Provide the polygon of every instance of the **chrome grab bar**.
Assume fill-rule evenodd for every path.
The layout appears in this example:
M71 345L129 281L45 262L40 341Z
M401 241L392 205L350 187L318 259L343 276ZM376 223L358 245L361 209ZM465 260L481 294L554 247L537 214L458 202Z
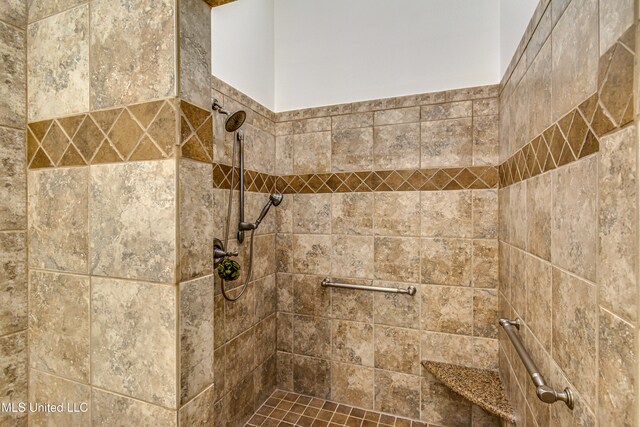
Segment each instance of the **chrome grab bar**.
M378 292L398 293L403 294L407 294L413 297L416 293L416 287L412 286L405 288L391 288L379 287L364 285L343 284L343 283L332 282L329 278L325 278L321 283L321 287L330 287L348 289L364 290Z
M572 392L568 387L561 391L557 391L547 385L542 375L536 365L523 345L521 340L514 328L519 330L522 323L520 319L513 320L502 318L498 322L504 329L513 346L524 365L536 388L536 393L539 399L544 402L550 404L554 403L559 400L564 402L570 409L574 409L574 400Z

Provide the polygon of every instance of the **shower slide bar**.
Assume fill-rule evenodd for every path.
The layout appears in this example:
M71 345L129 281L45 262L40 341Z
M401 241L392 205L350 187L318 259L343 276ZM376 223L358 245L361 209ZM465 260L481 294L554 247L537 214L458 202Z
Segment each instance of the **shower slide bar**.
M413 285L406 288L391 288L379 287L363 285L343 284L343 283L332 282L329 278L325 278L321 283L321 287L329 287L347 289L364 290L368 291L381 292L394 293L407 294L413 297L416 293L416 289Z
M504 329L513 346L524 365L536 388L536 393L539 399L544 402L550 404L554 403L558 401L563 401L570 409L574 409L574 400L572 392L568 387L561 391L557 391L547 385L542 375L529 354L523 345L519 336L516 332L516 329L519 330L522 322L519 318L513 320L502 318L498 322Z

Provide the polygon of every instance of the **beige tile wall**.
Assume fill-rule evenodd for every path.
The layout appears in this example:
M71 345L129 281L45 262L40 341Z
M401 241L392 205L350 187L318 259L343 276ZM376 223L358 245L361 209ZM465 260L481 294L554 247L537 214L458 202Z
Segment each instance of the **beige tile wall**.
M472 405L446 389L421 369L420 360L431 359L497 370L497 352L498 220L497 189L441 191L376 191L366 190L287 195L277 211L276 263L278 270L278 387L285 389L444 425L472 425ZM277 174L320 174L332 172L395 170L496 165L498 152L498 103L494 86L298 111L279 113L276 128ZM319 284L325 276L349 283L391 287L417 286L416 296L324 289ZM457 407L456 418L448 409Z
M26 0L10 0L0 4L0 48L3 58L0 70L0 117L0 186L0 403L27 401L27 371L27 329L28 317L27 254L26 169L25 137L26 117ZM27 426L27 414L15 414L0 411L0 425Z
M505 335L500 333L500 371L520 424L530 426L636 425L638 363L637 350L637 127L627 103L631 99L635 29L627 30L633 23L634 1L548 1L541 1L505 78L501 96L500 159L505 161L524 146L525 162L512 162L506 170L513 176L499 192L500 222L500 316L524 319L525 326L521 330L526 345L550 385L556 388L570 387L577 398L576 407L572 412L561 403L546 406L537 399L534 387ZM551 167L535 167L535 160L530 164L527 144L540 134L549 142ZM557 121L569 143L553 143L546 129ZM565 114L579 106L573 124L584 116L587 124L570 131ZM596 148L583 156L579 155L585 127ZM501 165L501 187L506 183Z

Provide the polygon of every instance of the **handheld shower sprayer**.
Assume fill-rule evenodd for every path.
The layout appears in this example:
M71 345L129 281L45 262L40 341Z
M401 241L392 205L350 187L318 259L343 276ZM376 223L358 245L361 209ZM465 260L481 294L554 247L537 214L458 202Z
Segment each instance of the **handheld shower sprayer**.
M271 206L277 206L281 203L283 199L283 195L278 193L274 193L270 195L270 196L268 201L263 208L257 220L253 223L249 222L240 222L239 227L240 231L246 231L253 230L257 229L260 224L266 216Z

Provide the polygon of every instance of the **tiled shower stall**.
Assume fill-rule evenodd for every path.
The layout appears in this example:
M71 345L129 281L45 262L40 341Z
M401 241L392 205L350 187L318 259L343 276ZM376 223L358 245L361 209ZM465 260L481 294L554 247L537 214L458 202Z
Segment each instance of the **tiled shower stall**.
M634 426L638 421L638 234L637 166L638 136L637 0L541 0L501 84L275 113L211 75L210 6L201 0L82 1L9 0L0 6L0 46L7 56L0 73L9 84L0 86L0 389L0 401L49 401L88 402L90 412L77 414L21 414L0 412L0 425L200 426L243 425L276 389L326 400L440 426L498 425L498 420L447 388L419 364L425 359L499 371L519 426ZM223 238L229 191L237 195L230 183L232 134L224 131L224 117L209 110L213 98L230 110L246 110L246 218L256 218L270 192L285 193L284 203L273 209L256 234L254 279L238 302L225 301L212 263L213 237ZM521 336L550 384L576 392L576 409L541 403L508 339L498 330L497 317L522 318ZM351 284L418 288L415 296L322 288L324 277ZM246 272L249 247L230 238L227 249L236 250Z

